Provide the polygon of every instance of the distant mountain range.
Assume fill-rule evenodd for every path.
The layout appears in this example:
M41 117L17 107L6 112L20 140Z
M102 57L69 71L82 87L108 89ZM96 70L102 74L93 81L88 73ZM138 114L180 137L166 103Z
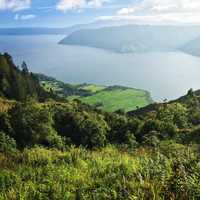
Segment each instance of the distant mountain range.
M68 35L76 31L84 29L95 29L105 27L115 26L119 26L124 25L131 24L131 21L127 20L127 21L122 20L124 21L108 20L109 21L98 20L100 21L95 21L91 23L85 24L79 24L72 26L60 28L36 27L28 27L10 28L0 28L0 35L42 35L46 34L59 35L57 34L64 35Z
M51 34L55 35L60 34L65 34L63 35L74 32L72 31L71 31L67 28L39 28L33 27L35 28L28 27L26 28L22 27L20 28L0 28L0 35L38 35ZM76 30L78 29L73 29Z
M73 45L86 46L104 49L109 50L120 53L138 53L156 51L174 51L178 50L196 56L200 56L200 26L178 26L146 25L138 25L132 24L131 20L100 20L91 23L85 24L78 24L73 26L61 28L48 28L34 27L12 28L0 28L0 35L59 35L66 35L66 37L59 42L59 44L68 45Z
M90 30L92 29L79 30L74 32L60 41L60 44L73 45L77 45L86 46L105 49L110 50L121 53L126 53L133 52L138 53L138 52L161 51L171 51L178 50L187 49L188 44L192 49L193 45L189 42L194 40L196 46L196 38L200 37L200 26L162 26L140 25L125 25L127 26L107 27L96 29Z

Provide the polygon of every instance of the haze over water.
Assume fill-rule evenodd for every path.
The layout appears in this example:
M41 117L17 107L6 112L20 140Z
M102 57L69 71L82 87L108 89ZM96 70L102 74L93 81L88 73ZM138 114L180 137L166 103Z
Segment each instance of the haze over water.
M25 60L31 71L52 76L60 80L70 83L92 83L108 85L121 85L144 89L150 91L153 99L159 101L166 98L169 100L177 98L186 93L189 88L200 89L200 80L199 76L200 72L200 58L179 52L159 52L139 54L121 54L93 48L74 46L68 46L58 45L58 42L65 36L54 36L45 35L41 36L0 36L0 52L9 52L18 64Z

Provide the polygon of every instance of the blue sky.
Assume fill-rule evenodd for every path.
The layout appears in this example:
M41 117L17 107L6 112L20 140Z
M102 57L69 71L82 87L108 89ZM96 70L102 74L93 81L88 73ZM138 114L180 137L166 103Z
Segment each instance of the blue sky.
M170 23L193 24L200 24L200 0L0 0L0 27L20 27L24 26L51 27L66 27L75 24L91 22L95 20L129 20L134 23L151 24L166 24Z
M99 17L104 16L115 15L116 11L134 1L126 0L121 1L119 0L109 0L111 1L104 0L94 1L94 4L86 3L81 3L86 1L80 0L74 0L74 2L79 2L75 4L71 4L65 7L65 2L69 1L64 1L63 5L61 0L30 0L21 0L21 2L24 2L24 8L17 5L20 0L13 1L13 6L5 6L5 3L8 2L9 4L9 0L0 0L0 22L0 27L8 27L31 26L35 26L58 27L63 27L68 26L79 23L85 23L93 21ZM68 0L70 1L73 2L73 0ZM2 2L4 3L4 7ZM80 7L78 4L80 3Z

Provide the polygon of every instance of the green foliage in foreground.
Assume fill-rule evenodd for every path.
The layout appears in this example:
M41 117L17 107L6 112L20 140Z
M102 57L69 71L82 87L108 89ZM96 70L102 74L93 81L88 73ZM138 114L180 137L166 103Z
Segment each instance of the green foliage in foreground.
M43 103L33 102L10 102L10 106L0 114L0 200L41 200L45 199L60 200L94 199L101 200L127 200L131 199L146 200L177 200L200 199L200 156L199 152L200 146L200 108L200 97L192 93L187 95L183 101L163 104L155 111L142 116L130 117L122 114L102 112L77 101L65 103L51 101Z
M35 101L19 102L0 100L0 107L2 104L3 108L0 112L0 131L8 135L9 137L14 139L19 149L36 145L41 145L47 147L54 147L60 149L65 149L66 145L72 144L78 146L82 145L90 149L99 147L103 147L109 144L115 144L126 145L132 148L145 144L151 146L155 146L161 141L171 139L179 143L184 144L199 143L200 105L200 97L195 95L193 96L187 95L187 99L182 102L174 102L161 105L153 112L149 112L145 115L132 117L119 112L120 113L109 113L101 111L82 103L78 101L68 102L63 103L59 102L51 101L43 103L33 102ZM5 101L8 106L5 106Z
M51 200L95 200L127 200L131 199L136 200L152 199L153 200L170 199L172 200L199 199L200 195L199 179L200 167L199 155L194 148L188 147L168 141L164 143L161 143L159 149L140 148L135 151L128 152L124 149L119 150L115 147L109 146L100 150L93 151L89 151L82 148L75 148L71 147L68 151L63 152L53 149L50 150L38 147L30 149L24 149L22 153L8 154L0 154L0 200L42 200L46 199Z

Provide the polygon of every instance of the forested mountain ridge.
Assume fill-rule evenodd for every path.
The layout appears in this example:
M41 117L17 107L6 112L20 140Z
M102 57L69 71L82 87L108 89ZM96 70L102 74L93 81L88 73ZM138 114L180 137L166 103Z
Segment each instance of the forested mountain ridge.
M56 98L56 96L52 94L45 91L40 85L38 79L33 73L29 72L28 68L25 62L22 63L21 69L17 66L14 63L12 58L9 54L5 53L6 54L0 54L0 96L3 97L10 99L14 99L16 100L23 101L27 99L28 98L34 98L38 100L43 100L49 98Z

